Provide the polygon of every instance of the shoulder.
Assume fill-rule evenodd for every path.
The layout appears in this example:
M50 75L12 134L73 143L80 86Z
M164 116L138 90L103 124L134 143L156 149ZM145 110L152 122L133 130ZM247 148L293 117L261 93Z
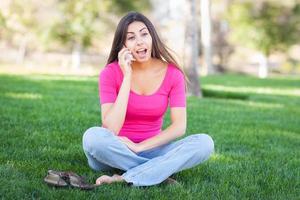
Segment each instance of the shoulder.
M165 85L167 90L171 90L175 88L180 87L185 85L185 78L184 74L181 70L180 68L175 65L171 63L169 63L168 66L167 76L166 78Z
M175 64L169 63L168 65L168 69L170 73L170 78L173 79L179 79L183 77L184 79L184 74L182 70L177 66Z
M100 73L100 77L103 76L114 76L118 75L119 70L118 69L119 66L117 61L110 63L105 66L101 71Z

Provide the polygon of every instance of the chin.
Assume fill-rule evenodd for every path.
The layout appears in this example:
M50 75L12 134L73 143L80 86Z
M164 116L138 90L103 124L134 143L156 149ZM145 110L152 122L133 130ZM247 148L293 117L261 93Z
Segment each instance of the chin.
M137 59L137 62L143 63L147 62L151 60L151 56L148 57L143 59Z

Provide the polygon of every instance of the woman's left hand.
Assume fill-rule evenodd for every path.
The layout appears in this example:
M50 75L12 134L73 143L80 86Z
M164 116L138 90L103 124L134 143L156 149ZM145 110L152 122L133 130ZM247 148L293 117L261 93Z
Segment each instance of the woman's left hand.
M139 153L141 150L141 146L137 143L132 142L131 140L126 137L122 136L118 136L118 137L121 141L122 142L131 150L136 153Z

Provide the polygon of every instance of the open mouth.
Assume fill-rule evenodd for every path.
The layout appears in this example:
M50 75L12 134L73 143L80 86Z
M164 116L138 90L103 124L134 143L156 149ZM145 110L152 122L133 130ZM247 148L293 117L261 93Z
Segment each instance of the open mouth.
M147 49L140 49L136 51L137 55L141 57L144 57L146 55L147 51Z

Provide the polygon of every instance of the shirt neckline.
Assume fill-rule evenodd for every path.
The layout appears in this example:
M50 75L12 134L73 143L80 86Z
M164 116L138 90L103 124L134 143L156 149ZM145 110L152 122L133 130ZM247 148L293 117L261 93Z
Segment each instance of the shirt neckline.
M158 89L150 94L142 95L144 94L139 94L131 89L130 88L130 93L136 95L136 96L147 97L156 95L161 89L165 83L169 72L170 64L169 62L167 65L167 69L164 76L163 80L158 88ZM122 77L123 75L122 70L120 68L120 66L118 66L120 73L121 71Z

